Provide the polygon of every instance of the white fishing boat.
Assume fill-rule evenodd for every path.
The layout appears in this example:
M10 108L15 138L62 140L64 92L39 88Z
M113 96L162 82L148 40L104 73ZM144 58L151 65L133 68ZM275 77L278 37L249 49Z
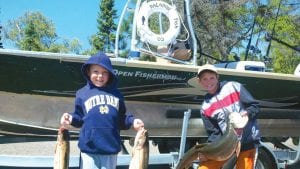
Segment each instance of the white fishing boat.
M154 12L171 10L173 20L170 32L162 35L148 36L150 30L144 27L145 23L135 22L133 24L135 31L132 41L132 51L136 53L145 52L177 63L146 62L118 57L118 46L114 54L110 54L115 73L119 79L119 88L125 97L128 112L143 120L150 134L150 139L157 143L162 152L171 151L178 148L182 134L183 119L186 111L190 110L191 114L186 133L188 145L193 145L197 141L205 141L206 135L200 115L199 108L205 93L197 83L196 73L199 68L196 64L195 52L197 47L195 42L191 50L191 58L187 60L175 57L169 53L160 53L137 47L135 41L160 46L168 44L178 35L177 31L178 27L176 11L172 6L161 1L142 2L138 0L137 9L143 8L147 15L141 15L135 14L139 21L146 19ZM80 72L81 66L90 56L67 54L0 49L0 133L6 135L19 135L43 137L56 137L60 117L65 112L72 112L74 99L76 90L82 87L86 83ZM261 127L262 137L267 140L279 145L288 138L293 138L295 142L299 142L300 130L300 77L292 74L283 74L260 71L251 71L243 69L230 69L220 66L218 70L221 80L233 80L244 84L247 88L260 103L261 111L258 116L258 120ZM131 129L127 131L121 131L121 136L125 139L131 137L135 134ZM74 128L70 132L72 137L77 137L78 130ZM243 68L254 68L256 64L246 64ZM155 9L149 9L150 4L155 5ZM190 24L189 28L191 33L192 28ZM191 37L195 40L192 32Z

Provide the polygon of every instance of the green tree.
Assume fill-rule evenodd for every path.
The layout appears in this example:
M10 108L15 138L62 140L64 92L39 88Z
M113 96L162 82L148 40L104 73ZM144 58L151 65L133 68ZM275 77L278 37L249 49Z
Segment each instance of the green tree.
M191 10L193 23L197 38L201 41L202 52L207 53L216 58L222 60L232 59L232 52L238 52L241 59L248 55L247 59L264 61L270 57L272 61L270 65L275 72L291 73L299 62L299 52L291 49L285 45L279 43L279 42L272 40L272 44L268 54L267 53L267 48L269 41L266 41L265 34L274 32L273 36L295 47L300 44L299 41L300 32L299 19L299 5L296 0L249 1L245 0L234 1L221 1L193 0L191 4ZM203 56L200 60L200 64L207 62L213 63L217 61ZM278 17L276 18L279 4L281 4ZM259 49L256 51L253 49Z
M234 1L215 1L215 2L203 0L199 1L193 0L191 8L192 17L196 35L201 42L202 52L207 53L219 59L223 60L227 60L229 55L233 48L237 46L241 46L241 40L247 38L252 26L254 15L253 7L257 6L255 2L247 2L247 0Z
M74 40L70 41L64 39L61 43L58 42L60 38L59 38L55 32L55 27L53 23L39 12L26 12L24 15L14 20L10 20L5 30L5 35L6 39L10 40L16 47L22 50L37 51L60 52L68 53L69 52L79 53L81 47L78 40Z
M99 50L101 50L107 52L113 52L115 41L115 35L117 27L117 26L114 22L114 21L117 17L117 12L114 8L114 0L102 0L99 5L99 9L97 21L98 24L97 29L98 27L98 31L96 34L92 35L90 39L90 43L92 46L90 53L95 53Z
M300 62L300 55L299 51L295 50L295 48L299 47L300 41L300 32L299 13L297 13L297 8L293 5L289 4L296 4L285 0L273 0L267 9L268 13L268 20L263 20L259 23L271 37L266 40L268 40L270 49L268 54L272 61L271 66L274 72L287 73L292 74L297 66Z

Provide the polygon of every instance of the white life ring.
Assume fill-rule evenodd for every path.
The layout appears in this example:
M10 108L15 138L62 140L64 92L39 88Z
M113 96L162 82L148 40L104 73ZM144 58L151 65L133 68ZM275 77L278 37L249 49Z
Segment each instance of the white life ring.
M137 29L142 42L147 42L153 45L159 46L166 45L167 45L175 41L179 33L181 24L180 25L180 20L179 15L176 10L175 6L171 6L171 5L165 2L161 1L150 1L148 2L144 1L141 6L138 13L137 20ZM157 34L151 31L151 30L148 25L148 23L149 17L154 13L162 13L168 17L170 25L169 24L169 29L163 34Z

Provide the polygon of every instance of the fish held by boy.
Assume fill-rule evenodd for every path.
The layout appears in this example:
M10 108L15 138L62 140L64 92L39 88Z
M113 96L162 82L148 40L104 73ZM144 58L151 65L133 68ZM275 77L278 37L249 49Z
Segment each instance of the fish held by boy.
M68 169L69 167L69 162L70 144L69 142L70 138L69 131L63 127L60 127L58 131L57 141L55 150L54 161L54 169Z
M142 128L137 132L135 139L134 140L134 144L132 152L132 157L130 162L129 169L146 169L148 168L149 158L149 143L148 132L146 129Z
M200 144L196 145L186 152L185 154L179 162L176 167L176 169L185 169L192 165L193 161L194 161L199 157L199 153L203 155L209 160L224 161L230 159L234 156L238 156L238 155L240 151L240 140L232 124L227 119L227 127L225 132L219 140L214 142Z

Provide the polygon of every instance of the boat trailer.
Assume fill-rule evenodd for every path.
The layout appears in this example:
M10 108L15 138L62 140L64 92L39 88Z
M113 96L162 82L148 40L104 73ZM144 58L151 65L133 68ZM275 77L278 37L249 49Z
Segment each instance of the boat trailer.
M170 165L170 169L175 169L178 162L184 155L188 125L191 114L191 108L190 110L185 111L182 126L182 130L180 146L179 152L175 152L159 154L149 154L149 165ZM45 168L49 168L53 167L54 156L47 156L13 155L5 155L0 154L0 167L24 167ZM286 166L295 164L300 161L300 144L298 144L297 149L293 151L291 150L272 150L262 141L261 146L266 149L273 154L272 155L276 160L277 165L277 169L282 169L286 168ZM118 154L117 166L128 166L130 162L131 156L130 154ZM79 156L70 156L69 167L72 168L77 168L79 165ZM197 163L193 167L197 167Z

